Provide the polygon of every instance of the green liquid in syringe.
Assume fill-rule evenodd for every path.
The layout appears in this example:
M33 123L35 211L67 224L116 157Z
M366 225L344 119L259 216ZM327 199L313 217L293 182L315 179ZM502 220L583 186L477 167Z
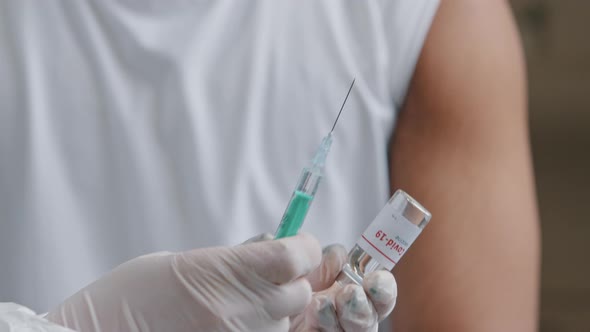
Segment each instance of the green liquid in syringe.
M278 231L275 237L277 239L296 235L301 226L309 208L310 204L313 199L311 195L295 190L294 195L282 220Z

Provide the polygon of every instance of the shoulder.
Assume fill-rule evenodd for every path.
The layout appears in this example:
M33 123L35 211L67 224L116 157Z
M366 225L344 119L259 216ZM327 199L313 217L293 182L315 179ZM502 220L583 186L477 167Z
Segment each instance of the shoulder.
M447 109L447 112L475 109L483 102L493 102L494 97L523 98L526 94L525 83L524 62L518 33L507 1L447 0L441 2L417 65L410 93L428 97L433 102L446 101L447 107L426 107L422 109Z

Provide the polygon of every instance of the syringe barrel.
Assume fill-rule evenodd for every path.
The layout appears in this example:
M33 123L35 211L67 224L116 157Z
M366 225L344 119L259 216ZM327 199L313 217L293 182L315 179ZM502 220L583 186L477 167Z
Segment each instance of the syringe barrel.
M314 197L316 193L320 183L323 176L323 170L318 168L312 167L305 167L302 171L298 182L295 191L299 191L305 193Z
M308 210L314 198L322 178L326 159L332 143L332 136L330 132L322 141L309 165L303 169L298 182L285 211L280 224L275 234L275 238L281 238L296 235L302 225Z
M301 173L300 178L288 204L276 233L275 234L275 239L296 235L301 227L318 188L322 177L321 169L316 169L305 167Z

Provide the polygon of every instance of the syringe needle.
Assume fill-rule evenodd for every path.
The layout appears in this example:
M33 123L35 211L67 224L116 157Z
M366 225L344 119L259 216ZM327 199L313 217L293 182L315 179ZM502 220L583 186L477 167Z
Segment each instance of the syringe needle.
M356 78L354 78L351 84L346 96L339 112L331 130L330 133L332 133L341 114L345 104L348 98L353 86L355 82Z

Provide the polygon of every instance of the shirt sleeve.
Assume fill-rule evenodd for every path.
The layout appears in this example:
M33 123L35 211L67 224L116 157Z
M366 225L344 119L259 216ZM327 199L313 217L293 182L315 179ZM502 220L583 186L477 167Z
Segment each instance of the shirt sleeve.
M392 95L396 109L400 109L405 100L407 92L415 70L416 65L426 38L431 26L439 5L439 0L386 0L383 4L383 19L389 54Z

